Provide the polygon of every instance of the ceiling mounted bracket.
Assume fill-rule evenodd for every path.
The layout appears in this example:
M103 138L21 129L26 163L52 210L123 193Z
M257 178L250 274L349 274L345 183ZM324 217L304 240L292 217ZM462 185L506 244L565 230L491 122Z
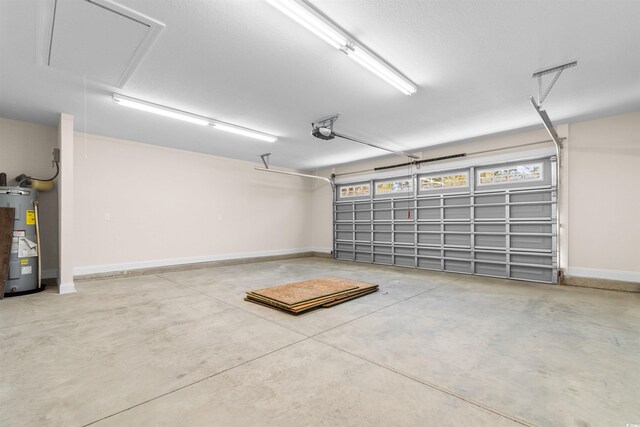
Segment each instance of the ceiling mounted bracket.
M312 123L312 128L328 128L332 130L333 132L333 126L340 116L340 112L336 114L332 115L325 118L320 119Z
M569 63L564 64L537 72L531 76L538 79L538 102L537 104L541 106L544 101L551 90L559 78L561 74L565 69L577 66L577 60ZM553 74L551 73L555 73L555 75L543 94L542 91L542 77L548 74Z
M545 127L555 144L558 152L563 148L562 139L558 135L548 115L545 110L541 108L543 102L559 78L561 74L565 69L577 66L577 60L554 67L543 70L533 73L532 78L538 78L538 102L536 103L533 97L530 97L530 102L540 117ZM544 92L542 94L542 76L555 73L555 74L552 80Z
M267 153L260 155L260 156L265 167L265 169L269 169L269 164L268 166L269 160L269 156L270 158L271 153Z

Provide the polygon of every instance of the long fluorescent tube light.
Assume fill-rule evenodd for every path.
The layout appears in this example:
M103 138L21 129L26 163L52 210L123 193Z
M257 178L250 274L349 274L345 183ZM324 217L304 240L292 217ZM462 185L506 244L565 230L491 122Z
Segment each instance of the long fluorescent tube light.
M210 120L179 110L144 101L116 94L113 94L113 102L118 104L124 106L168 117L203 126L207 126L211 125Z
M240 126L187 112L162 105L114 93L112 97L114 103L136 109L180 120L199 125L212 127L219 130L244 136L268 142L275 142L278 138L275 136Z
M264 141L269 142L273 142L277 141L277 137L267 134L248 129L233 125L219 122L215 122L211 125L216 129L227 132L245 136Z
M416 86L397 74L374 56L358 46L354 46L351 50L347 50L347 55L352 59L396 88L406 95L410 95L416 92Z
M367 49L351 37L342 29L304 0L265 0L270 4L321 38L333 47L342 51L355 61L407 95L411 95L417 91L416 85L372 52Z
M335 48L340 49L345 48L348 44L348 39L339 33L317 15L314 10L307 5L302 3L298 3L294 1L272 0L265 0L270 4L292 19L312 32Z

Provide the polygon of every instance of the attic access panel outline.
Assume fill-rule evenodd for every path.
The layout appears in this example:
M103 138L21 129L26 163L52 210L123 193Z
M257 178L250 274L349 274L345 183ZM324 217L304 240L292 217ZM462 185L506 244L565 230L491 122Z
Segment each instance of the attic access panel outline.
M42 33L40 63L60 71L79 76L115 87L122 88L146 55L164 28L164 24L140 13L110 0L97 0L69 1L49 0L40 4L41 24L40 32Z

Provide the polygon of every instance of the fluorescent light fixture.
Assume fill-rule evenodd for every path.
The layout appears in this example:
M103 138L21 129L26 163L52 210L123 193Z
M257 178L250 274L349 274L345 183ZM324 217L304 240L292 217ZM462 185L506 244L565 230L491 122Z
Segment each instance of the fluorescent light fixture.
M342 35L326 22L322 18L317 12L305 3L300 3L295 1L281 0L265 0L270 4L292 19L312 32L335 48L340 49L345 48L348 43L347 38Z
M358 46L354 46L352 49L347 51L349 57L399 90L406 95L410 95L416 92L416 86L400 75L378 59L372 54Z
M333 47L342 51L355 61L407 95L411 95L417 91L417 86L379 57L351 37L342 29L304 0L265 0L270 4L315 34Z
M229 124L217 122L215 122L211 125L216 129L227 132L245 136L264 141L269 142L273 142L277 141L277 137L259 132L252 130Z
M208 126L211 124L210 120L182 111L164 106L116 94L113 94L113 102L114 102L120 105L168 117L203 126Z
M112 97L114 103L136 109L187 122L203 126L209 126L219 130L236 134L268 142L276 142L278 137L236 125L219 121L214 119L194 114L162 105L114 93Z
M174 119L180 120L202 126L208 126L212 123L203 117L199 117L193 114L149 102L144 101L126 96L119 95L114 93L113 96L113 101L117 104L132 108L167 117Z

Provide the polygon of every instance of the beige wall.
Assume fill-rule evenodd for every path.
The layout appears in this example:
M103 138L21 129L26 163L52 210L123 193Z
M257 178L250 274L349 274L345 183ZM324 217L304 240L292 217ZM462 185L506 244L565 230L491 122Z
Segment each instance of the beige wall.
M231 258L292 253L311 250L311 194L309 181L302 178L259 172L252 169L260 162L251 163L138 143L88 135L85 145L83 134L76 134L74 169L75 177L75 275L171 264Z
M640 189L640 111L606 118L556 127L560 136L568 138L562 152L559 195L560 251L560 266L570 275L629 281L640 281ZM452 154L496 149L548 139L548 134L543 130L473 140L469 142L435 148L417 153L423 158L437 157ZM315 191L313 204L315 208L313 245L329 251L332 245L331 211L327 213L321 208L331 202L331 193L326 191ZM344 165L321 172L326 176L333 172L339 174L370 169L374 167L404 162L402 158L394 156ZM501 153L531 150L539 145L500 151ZM443 169L452 162L437 162ZM482 161L482 154L473 157ZM396 169L400 175L403 169ZM484 156L495 155L487 152Z
M312 246L316 252L329 253L332 251L333 239L333 194L331 186L325 183L313 189L312 196ZM328 177L331 173L318 173Z
M52 167L52 152L58 143L57 129L53 127L0 118L0 172L7 173L8 185L16 185L14 178L18 175L23 173L40 178L51 178L54 174L56 169ZM42 260L43 278L56 277L58 265L58 212L57 187L53 191L39 194L41 230Z
M569 275L640 281L640 111L601 119L577 123L570 125L569 212Z
M89 135L85 144L83 134L75 134L75 228L76 236L75 273L79 274L176 263L284 253L307 250L330 251L332 246L331 188L322 182L253 171L253 163ZM640 112L558 126L559 134L569 137L562 161L560 198L561 246L561 265L570 275L640 281L640 198L637 190L640 186ZM57 128L0 118L0 169L11 178L22 172L43 177L51 176L51 152L57 143ZM483 139L426 150L420 154L423 158L506 147L547 139L547 134L540 130ZM57 266L57 193L41 193L44 273L48 277L54 277ZM321 171L322 175L363 170L404 161L401 157L390 156ZM527 151L538 146L518 148Z

